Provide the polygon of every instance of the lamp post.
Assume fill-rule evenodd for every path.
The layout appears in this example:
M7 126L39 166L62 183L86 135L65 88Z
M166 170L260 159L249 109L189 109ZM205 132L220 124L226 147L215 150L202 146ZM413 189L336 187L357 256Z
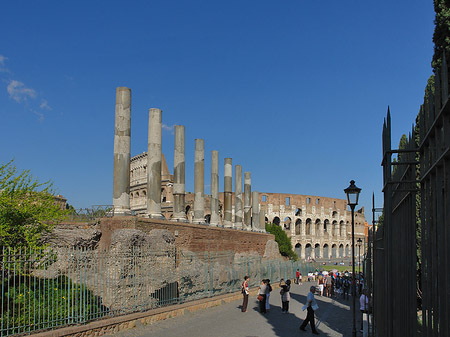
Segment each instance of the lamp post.
M359 265L358 271L359 269L359 274L361 273L360 262L361 258L360 260L360 250L362 242L362 239L360 238L359 237L357 241L358 247L358 256L359 260L358 267Z
M356 305L355 300L356 295L355 288L355 250L354 243L355 245L354 234L354 211L355 207L358 203L359 196L361 189L356 186L354 180L350 180L350 186L343 190L347 196L348 205L351 209L352 225L351 227L352 231L352 302L353 324L352 337L356 337L356 318L355 309Z

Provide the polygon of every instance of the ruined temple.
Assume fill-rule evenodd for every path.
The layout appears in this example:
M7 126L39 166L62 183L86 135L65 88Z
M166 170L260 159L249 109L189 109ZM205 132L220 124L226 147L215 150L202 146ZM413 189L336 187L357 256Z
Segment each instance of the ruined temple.
M233 174L232 158L224 158L224 191L219 194L219 151L211 151L211 195L205 195L204 175L205 147L203 139L195 139L194 193L185 191L185 127L181 125L175 126L174 164L173 176L170 172L162 151L162 110L154 108L149 109L148 150L132 158L130 153L131 131L131 89L119 86L116 91L116 108L114 150L114 177L113 204L115 216L136 214L141 217L153 219L163 219L180 223L190 223L228 229L242 230L265 234L265 223L272 223L282 226L301 258L342 258L350 256L351 242L351 213L347 211L347 200L305 195L274 193L262 193L251 190L251 172L243 172L241 165L235 165ZM355 223L355 239L363 238L365 234L364 208L356 212Z
M264 223L272 223L282 226L300 258L330 258L335 259L349 257L351 253L351 214L347 209L347 201L343 199L306 195L260 192L258 202L264 218ZM131 158L130 173L130 209L141 215L146 215L147 161L147 153L145 152ZM173 175L171 175L163 154L162 159L161 182L161 207L164 217L170 220L173 216ZM366 222L363 208L355 212L355 241L359 238L364 239ZM194 199L194 193L186 192L185 197L185 212L187 221L192 222L194 215L193 211ZM204 195L204 223L209 225L211 217L211 195ZM223 217L224 193L219 193L219 224L223 224ZM232 192L232 218L235 219L235 196Z

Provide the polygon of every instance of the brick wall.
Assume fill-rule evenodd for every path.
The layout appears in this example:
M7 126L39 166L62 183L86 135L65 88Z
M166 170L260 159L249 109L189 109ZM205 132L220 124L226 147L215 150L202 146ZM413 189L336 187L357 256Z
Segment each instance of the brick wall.
M240 253L254 251L258 252L262 256L264 253L267 240L274 240L273 234L268 234L229 229L185 223L180 223L163 220L149 219L137 217L115 217L113 218L103 218L100 222L100 229L102 233L102 237L100 241L100 247L106 250L109 246L112 232L117 229L130 228L140 230L147 233L154 229L165 229L170 231L175 237L175 243L177 247L186 249L194 252L215 251L224 251L231 250Z

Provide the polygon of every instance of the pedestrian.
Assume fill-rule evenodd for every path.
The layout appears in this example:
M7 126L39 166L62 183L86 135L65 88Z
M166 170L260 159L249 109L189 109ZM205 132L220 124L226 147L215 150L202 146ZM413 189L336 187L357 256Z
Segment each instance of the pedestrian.
M299 284L300 273L299 269L297 269L296 274L296 284Z
M299 283L297 284L302 285L302 275L300 272L299 277L299 282L298 280Z
M272 288L270 284L270 279L266 279L266 302L265 307L266 305L266 311L269 312L270 310L270 302L269 304L270 293L272 290Z
M340 276L338 275L337 274L335 282L336 295L337 299L342 293L342 280Z
M360 297L360 302L361 320L361 327L360 331L363 332L363 319L365 312L367 315L368 311L369 300L368 297L366 295L366 290L364 289Z
M348 300L349 295L350 283L348 276L347 278L346 276L343 282L343 298L346 300Z
M315 290L315 286L311 286L310 291L307 296L307 302L305 306L302 308L307 310L307 315L300 328L301 331L306 331L306 327L308 323L310 323L312 331L313 334L318 335L320 334L316 331L314 316L314 311L318 309L318 307L316 301L314 297Z
M328 282L327 284L329 296L328 297L332 298L334 295L335 282L335 278L333 274L330 274L329 277L329 288L328 286Z
M290 286L291 282L289 279L285 282L282 278L280 281L280 288L281 288L280 292L282 304L282 313L286 313L287 314L289 310L290 292Z
M266 312L266 285L265 280L262 280L260 286L259 285L258 297L260 313L265 314Z
M324 282L324 277L321 272L320 274L318 274L317 280L317 284L320 292L320 296L323 296L324 284L325 280Z
M241 310L243 312L247 312L248 299L249 293L249 288L248 284L249 280L250 280L248 276L245 276L244 279L244 283L243 281L241 289L243 296L243 302Z

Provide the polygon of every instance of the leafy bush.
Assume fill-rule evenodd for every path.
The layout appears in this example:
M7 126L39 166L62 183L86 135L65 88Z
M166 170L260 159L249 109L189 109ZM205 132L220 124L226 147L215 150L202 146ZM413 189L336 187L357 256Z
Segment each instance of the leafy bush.
M5 164L0 164L0 250L4 247L23 247L36 248L41 247L40 238L42 233L48 232L52 229L54 224L60 222L66 215L66 211L61 209L55 201L51 182L41 183L32 176L28 170L20 172L13 164L13 160Z
M281 255L289 257L292 260L297 261L298 259L298 255L293 251L291 242L284 231L281 227L275 224L266 224L265 228L267 232L272 234L275 235L275 240L278 244L280 253Z
M54 279L41 279L30 276L19 276L2 282L2 314L1 319L2 335L7 335L49 328L62 325L76 323L81 323L93 318L100 317L107 314L107 309L101 305L99 297L95 296L84 286L77 285L65 276L61 276Z

